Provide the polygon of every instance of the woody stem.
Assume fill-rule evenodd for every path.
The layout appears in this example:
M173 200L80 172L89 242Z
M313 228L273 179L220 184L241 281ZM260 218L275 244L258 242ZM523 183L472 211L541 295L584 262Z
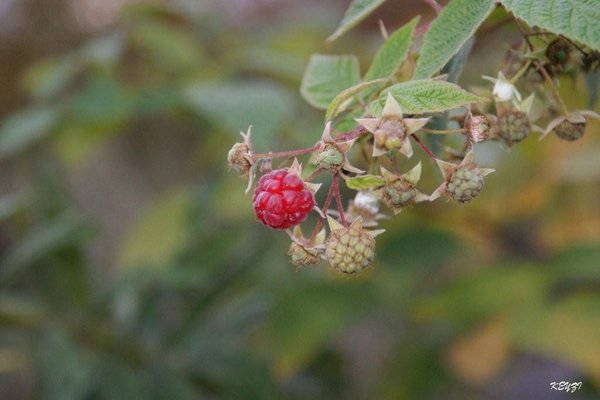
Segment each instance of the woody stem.
M430 158L435 161L437 158L433 152L426 146L424 142L422 142L420 138L415 134L411 134L411 136L417 143L421 148L428 156Z

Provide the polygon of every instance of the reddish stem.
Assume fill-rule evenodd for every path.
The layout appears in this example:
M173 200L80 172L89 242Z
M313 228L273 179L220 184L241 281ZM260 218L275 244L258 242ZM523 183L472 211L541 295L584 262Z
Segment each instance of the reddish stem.
M426 146L424 142L422 142L420 138L415 134L411 134L412 137L426 154L433 160L437 160L437 158L433 152Z
M278 152L258 153L254 154L253 157L255 161L262 159L286 158L291 157L308 154L314 152L319 148L319 144L317 144L309 148L294 150Z
M333 183L329 188L326 198L323 205L322 211L325 216L330 205L331 201L333 197ZM319 218L316 225L311 234L310 239L312 240L319 232L323 224L323 217L319 216Z
M345 217L344 212L343 206L339 189L339 176L336 172L332 177L332 185L335 199L337 208L338 208L339 213L341 222L344 227L348 227L347 222Z
M369 133L369 131L365 128L364 127L359 125L355 128L347 132L340 134L335 137L336 142L343 142L352 140L360 137L365 135Z

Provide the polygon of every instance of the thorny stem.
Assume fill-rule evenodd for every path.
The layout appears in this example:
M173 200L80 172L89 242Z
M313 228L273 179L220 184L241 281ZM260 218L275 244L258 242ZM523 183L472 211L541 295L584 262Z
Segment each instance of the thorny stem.
M415 134L411 134L412 137L428 156L430 158L435 161L437 158L433 152L426 146L424 142L422 142L420 138Z
M332 176L332 185L337 208L338 208L340 219L343 226L346 227L348 226L347 223L344 213L343 205L339 189L339 174L335 172Z
M463 128L453 129L441 130L425 128L421 128L420 130L427 133L434 134L447 134L460 133L464 133L467 131Z

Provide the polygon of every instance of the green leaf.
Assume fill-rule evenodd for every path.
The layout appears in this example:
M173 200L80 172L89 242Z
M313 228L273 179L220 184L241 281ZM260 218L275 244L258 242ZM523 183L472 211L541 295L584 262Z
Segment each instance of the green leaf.
M0 275L3 280L9 280L26 268L48 256L53 251L69 243L77 238L81 225L78 219L73 216L68 214L64 214L39 226L33 230L24 238L20 242L7 256L4 261L0 264L2 273Z
M31 108L8 117L4 122L0 128L0 159L12 156L38 141L51 132L59 116L58 107L52 107L41 107Z
M185 242L186 238L186 219L191 206L192 199L188 191L180 191L171 194L148 207L142 214L124 239L119 258L119 264L124 267L155 266L162 266L169 262Z
M417 16L408 23L393 33L376 54L372 63L364 78L366 80L372 80L380 78L388 77L394 73L404 61L410 48L412 41L413 32L421 16Z
M388 92L391 92L402 108L403 112L410 114L417 114L429 112L438 112L452 109L475 102L485 101L485 99L477 96L464 90L457 85L443 81L437 80L416 80L412 81L404 82L392 86L384 91L382 95L371 105L373 113L378 114L383 107Z
M81 71L83 65L80 60L70 55L63 58L57 59L48 59L34 64L26 73L24 77L24 84L25 88L30 95L37 99L47 99L54 98L66 89L73 81Z
M363 176L358 176L346 179L345 181L348 188L355 190L364 190L377 187L383 186L385 183L383 177L374 175L361 175Z
M552 282L551 278L539 272L536 268L529 266L516 266L511 268L493 268L473 274L457 277L451 285L420 301L416 309L419 318L430 319L442 318L459 323L471 323L485 318L500 312L505 312L517 310L525 304L531 304L538 303L545 295Z
M140 47L144 54L149 57L160 67L169 72L176 72L187 69L195 68L202 63L203 59L202 54L202 50L191 31L184 29L181 25L152 20L147 19L136 24L134 29L131 35L131 39L134 44Z
M368 88L375 87L380 84L386 82L386 79L378 79L370 81L363 82L344 90L337 95L331 102L327 108L325 116L325 120L328 121L332 120L339 112L343 111L345 104L349 100L355 95Z
M24 191L20 191L14 193L5 195L0 198L0 221L6 220L11 217L16 213L20 211L24 207L28 192Z
M304 74L301 85L300 91L304 99L313 106L320 109L326 109L330 103L339 93L348 88L358 84L360 80L360 72L358 60L355 56L349 55L329 55L315 54L310 59Z
M306 285L295 286L281 293L274 303L268 327L270 342L270 348L277 360L277 369L282 373L290 373L310 361L335 334L351 322L364 315L377 306L377 293L369 282L364 283L348 284L317 282Z
M51 327L44 330L40 339L35 348L35 366L37 371L39 388L42 394L41 398L49 400L75 400L85 398L93 378L92 371L85 358L71 336L60 327Z
M331 43L350 30L370 14L378 7L386 1L384 0L353 0L346 12L340 24L334 33L327 38L327 42Z
M512 13L532 26L536 26L555 33L564 35L587 45L596 50L600 51L600 9L598 0L558 0L542 1L520 0L502 0L501 3Z
M443 8L438 17L432 22L428 31L424 36L423 44L414 75L415 80L430 77L440 70L460 49L463 45L474 33L479 26L491 12L496 4L491 0L452 0L447 6ZM538 4L545 4L543 1Z
M182 94L184 103L193 111L229 132L238 140L240 131L246 131L249 125L253 125L253 141L257 148L265 148L272 144L275 133L285 122L293 116L295 108L293 97L287 89L275 83L264 81L240 81L227 83L202 83L194 84L184 89Z

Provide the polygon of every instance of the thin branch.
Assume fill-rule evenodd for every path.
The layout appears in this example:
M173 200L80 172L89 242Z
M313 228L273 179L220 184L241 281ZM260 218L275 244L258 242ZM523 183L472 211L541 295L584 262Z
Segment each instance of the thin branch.
M417 143L421 148L429 157L430 158L435 161L437 158L433 152L426 146L424 142L422 142L420 138L415 134L411 134L411 136Z
M344 210L339 189L339 174L335 173L333 176L332 185L334 188L333 190L337 208L339 212L340 219L343 226L348 227L347 222L344 214Z

